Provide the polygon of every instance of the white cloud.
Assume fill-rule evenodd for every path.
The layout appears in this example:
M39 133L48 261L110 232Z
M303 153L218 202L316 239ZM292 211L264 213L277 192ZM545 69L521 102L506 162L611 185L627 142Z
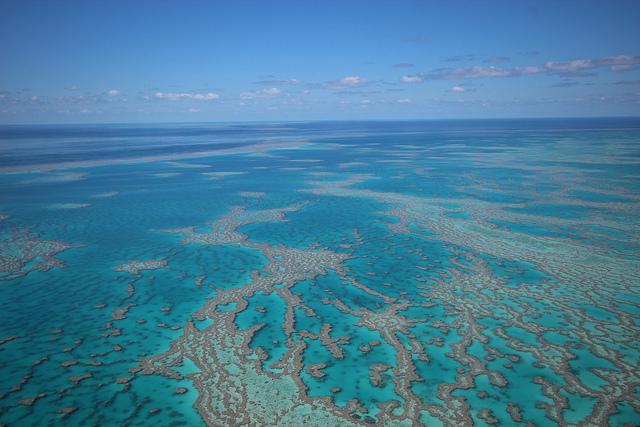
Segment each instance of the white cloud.
M269 88L256 91L249 91L240 93L240 98L244 100L250 100L260 98L269 98L277 96L282 94L282 90L273 86L272 88Z
M640 56L617 55L619 56L611 56L602 58L597 62L607 65L636 65L640 64Z
M345 86L354 87L361 86L367 84L368 80L368 79L358 76L348 76L348 77L341 78L340 83Z
M638 68L640 65L640 56L635 56L619 55L617 56L613 56L602 58L598 61L600 64L609 66L609 70L615 72L626 71Z
M272 96L279 95L282 91L283 90L273 87L272 88L266 89L262 91L262 92L268 96Z
M121 91L116 89L111 89L107 91L107 95L111 97L113 97L117 96L121 94Z
M465 88L462 86L453 86L450 90L451 92L456 93L461 93L465 92Z
M548 70L558 72L576 72L582 70L593 68L595 65L593 61L589 59L578 59L576 60L561 62L549 61L544 64L544 67Z
M603 66L609 66L609 70L614 72L625 71L637 68L640 64L640 56L616 55L618 56L612 56L594 59L580 59L564 62L546 62L544 67L553 72L576 73L585 70Z
M424 78L423 76L419 74L414 74L416 75L405 75L401 76L400 81L403 83L420 83L424 82Z
M472 66L470 67L466 67L454 69L446 69L436 73L431 77L435 78L452 79L475 78L506 77L518 74L515 69L508 69L495 67L491 66L487 67L479 66Z
M628 64L624 65L613 65L609 67L610 71L616 72L632 70L632 69L636 68L636 65Z
M536 74L544 72L544 69L538 66L526 66L522 67L516 67L512 69L515 73L515 75L519 75Z
M569 75L575 76L584 75L590 75L589 70L601 67L608 67L610 71L617 72L631 70L640 67L640 56L619 55L600 58L588 59L576 59L568 61L548 61L540 66L526 66L506 68L491 66L475 66L456 68L444 68L438 69L427 75L428 78L435 79L460 79L506 77L511 77L546 73L546 74ZM404 82L409 82L408 80L400 79Z
M197 93L193 95L193 99L198 100L215 100L219 99L219 95L215 93L211 92L207 92L209 93L201 94Z
M213 92L201 93L190 93L164 92L156 92L154 96L158 99L173 101L186 100L194 100L211 101L219 99L219 95Z
M408 98L405 98L401 99L397 99L396 102L400 104L409 104L413 103L413 100Z
M282 85L297 85L301 83L301 81L297 79L270 79L266 80L262 80L255 82L257 84L273 86Z
M366 86L368 83L368 79L364 77L358 76L348 76L341 79L332 81L325 83L325 86L333 89L337 89L352 88Z

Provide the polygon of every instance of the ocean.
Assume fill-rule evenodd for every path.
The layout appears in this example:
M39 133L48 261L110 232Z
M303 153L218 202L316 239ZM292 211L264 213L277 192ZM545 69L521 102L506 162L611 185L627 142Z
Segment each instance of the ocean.
M640 415L640 118L580 119L154 124L0 126L0 426L78 425L290 425L295 426L402 425L636 425Z

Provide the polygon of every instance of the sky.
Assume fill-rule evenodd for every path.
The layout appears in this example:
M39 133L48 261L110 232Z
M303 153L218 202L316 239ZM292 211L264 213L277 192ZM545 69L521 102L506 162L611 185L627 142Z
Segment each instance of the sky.
M640 1L611 0L497 1L322 0L132 1L50 1L4 0L0 3L0 123L70 123L327 120L630 116L640 116Z

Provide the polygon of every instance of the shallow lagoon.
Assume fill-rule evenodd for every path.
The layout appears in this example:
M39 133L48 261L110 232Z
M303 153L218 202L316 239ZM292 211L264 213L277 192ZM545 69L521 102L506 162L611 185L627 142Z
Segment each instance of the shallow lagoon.
M8 425L152 425L229 425L238 424L341 425L375 423L387 425L554 424L633 425L639 417L640 309L640 122L631 119L585 120L217 124L0 127L0 347L0 423Z

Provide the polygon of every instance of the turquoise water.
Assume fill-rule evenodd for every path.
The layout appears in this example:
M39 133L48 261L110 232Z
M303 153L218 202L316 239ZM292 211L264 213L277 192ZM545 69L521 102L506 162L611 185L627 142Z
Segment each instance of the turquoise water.
M419 122L350 122L0 127L0 425L352 425L376 423L383 425L635 425L640 415L640 122L632 119Z

